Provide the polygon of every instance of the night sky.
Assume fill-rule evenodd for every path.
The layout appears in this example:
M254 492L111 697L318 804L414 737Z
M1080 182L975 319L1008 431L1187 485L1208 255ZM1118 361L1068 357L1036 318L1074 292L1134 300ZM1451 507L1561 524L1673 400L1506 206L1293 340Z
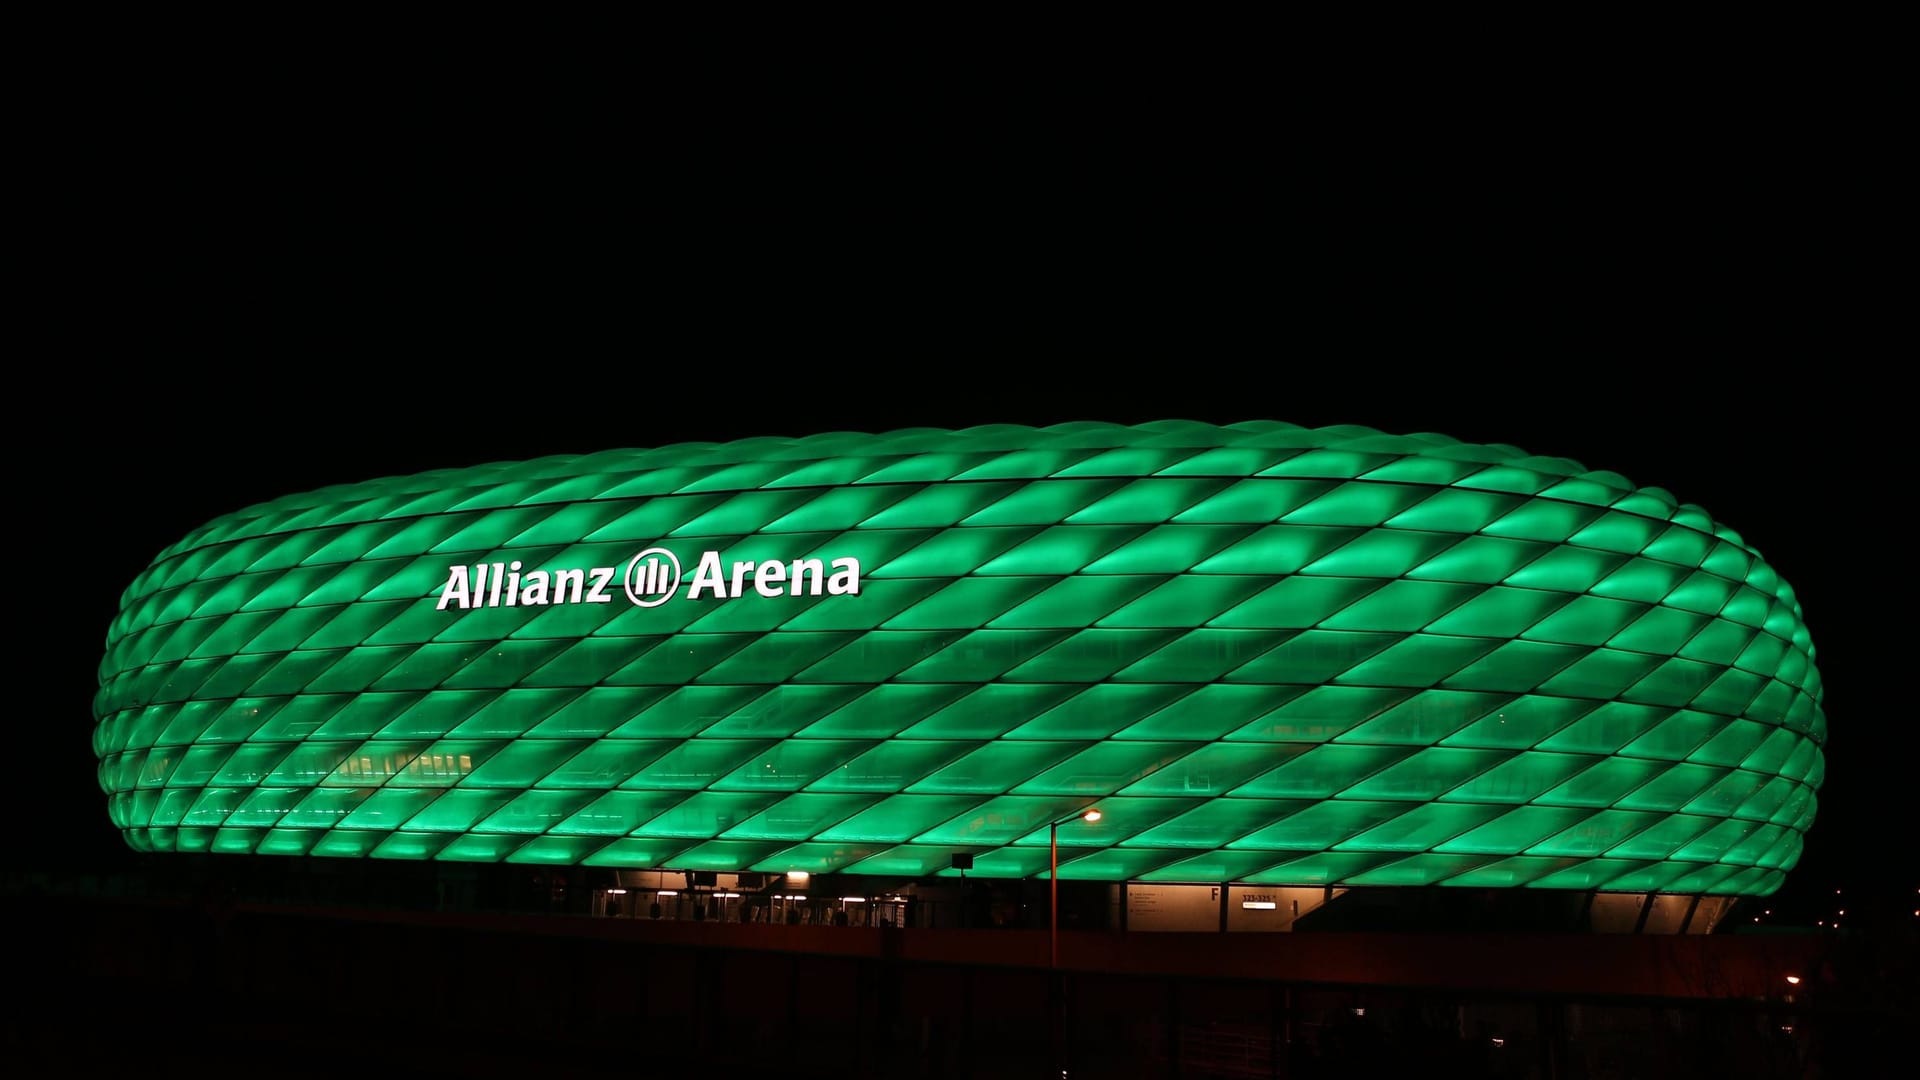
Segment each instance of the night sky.
M1881 446L1893 389L1869 372L1900 354L1890 187L1871 87L1689 82L1541 95L1488 85L1435 94L1329 86L1301 94L1253 83L1172 89L1122 73L1086 84L909 72L801 89L452 64L404 77L345 68L311 81L171 72L77 89L76 120L44 162L52 238L23 299L56 322L38 350L52 387L14 396L15 473L29 486L12 522L27 670L30 807L12 831L18 866L113 867L128 858L106 819L88 742L94 670L118 594L156 552L208 518L292 491L430 468L691 440L1011 422L1279 419L1510 443L1664 487L1744 534L1798 590L1818 650L1832 735L1820 816L1783 901L1845 885L1912 900L1913 737L1888 646L1904 600L1904 529L1888 516L1909 489L1905 457Z

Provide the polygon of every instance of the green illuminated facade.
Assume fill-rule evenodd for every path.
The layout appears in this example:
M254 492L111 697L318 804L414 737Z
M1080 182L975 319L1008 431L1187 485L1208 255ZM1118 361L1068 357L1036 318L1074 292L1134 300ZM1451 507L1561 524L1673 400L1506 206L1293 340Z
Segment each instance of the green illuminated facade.
M1096 804L1103 818L1061 826L1061 877L1093 880L1463 886L1769 894L1798 859L1823 772L1821 684L1795 594L1740 536L1661 490L1516 449L1345 427L1165 422L823 435L563 457L393 478L291 496L213 521L165 551L126 591L102 661L94 744L112 819L137 849L923 877L972 852L976 877L1045 875L1049 823Z

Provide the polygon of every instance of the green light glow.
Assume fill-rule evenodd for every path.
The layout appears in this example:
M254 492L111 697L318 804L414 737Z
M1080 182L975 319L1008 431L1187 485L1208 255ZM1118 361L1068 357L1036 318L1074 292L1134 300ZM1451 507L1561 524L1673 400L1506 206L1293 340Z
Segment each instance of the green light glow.
M94 745L112 820L137 849L734 870L933 874L970 851L976 877L1045 874L1048 824L1099 800L1103 818L1061 825L1062 878L1772 893L1798 858L1824 771L1822 687L1794 591L1736 534L1659 490L1511 448L1260 421L1224 427L1172 421L1129 427L1090 423L695 444L445 471L297 494L213 521L161 554L126 591L101 664ZM615 566L648 547L766 561L855 556L865 571L858 595L745 595L637 606L614 587L614 602L442 609L435 601L453 565Z

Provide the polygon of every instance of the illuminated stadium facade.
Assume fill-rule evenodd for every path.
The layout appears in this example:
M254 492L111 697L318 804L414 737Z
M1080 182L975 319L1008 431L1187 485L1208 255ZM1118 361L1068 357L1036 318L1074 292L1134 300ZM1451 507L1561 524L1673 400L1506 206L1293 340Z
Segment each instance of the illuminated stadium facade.
M955 856L971 856L975 878L1045 877L1057 820L1062 880L1286 887L1429 885L1758 896L1778 889L1814 816L1826 728L1812 646L1793 592L1740 536L1661 490L1506 446L1267 422L1223 426L1172 422L821 435L561 457L388 479L290 496L213 521L162 553L126 591L102 663L94 744L112 819L136 850L361 857L756 874L853 874L900 880L952 876Z

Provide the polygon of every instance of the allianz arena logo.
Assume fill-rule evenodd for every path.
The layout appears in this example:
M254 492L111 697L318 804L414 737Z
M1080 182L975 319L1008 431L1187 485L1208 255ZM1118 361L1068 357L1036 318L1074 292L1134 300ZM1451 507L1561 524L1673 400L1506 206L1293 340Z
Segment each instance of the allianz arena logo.
M861 570L858 558L804 558L792 560L724 560L718 550L702 551L690 575L685 574L679 556L664 547L648 547L619 567L525 570L521 561L453 565L439 594L436 610L614 602L616 581L630 604L645 608L657 607L679 596L689 600L739 598L751 592L772 600L781 597L859 595Z

